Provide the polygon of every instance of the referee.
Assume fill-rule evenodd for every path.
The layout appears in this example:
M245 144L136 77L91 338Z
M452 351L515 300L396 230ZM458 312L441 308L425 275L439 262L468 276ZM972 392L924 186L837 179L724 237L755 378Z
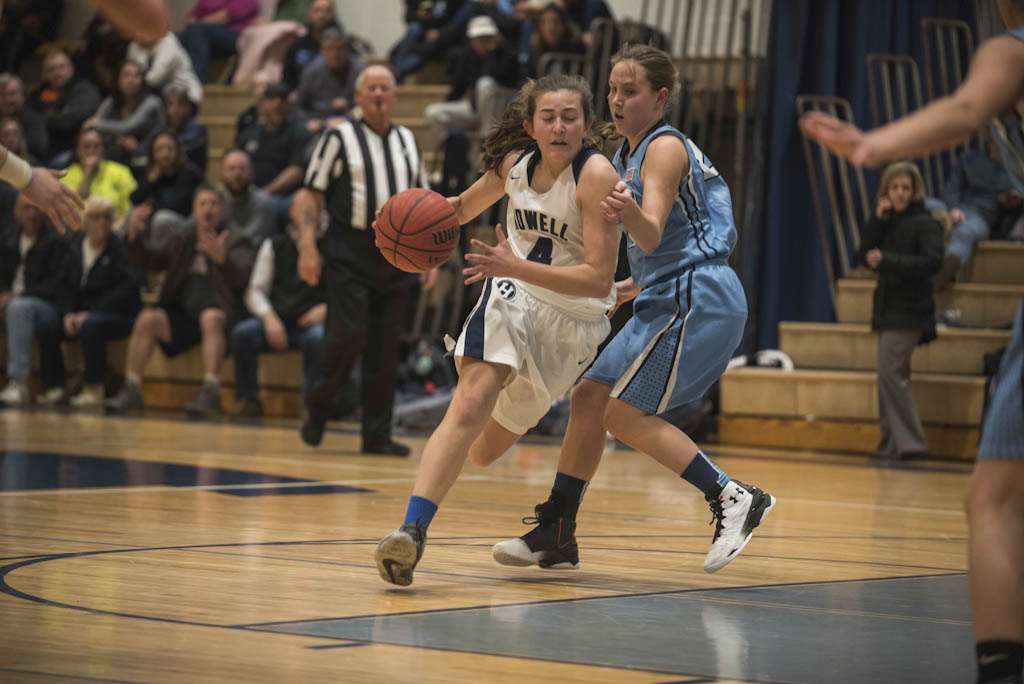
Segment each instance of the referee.
M427 187L421 156L411 130L391 124L390 113L396 98L396 84L390 69L377 65L366 68L356 80L355 99L362 112L361 118L346 121L322 134L307 169L303 188L297 194L291 211L300 233L298 270L301 278L313 286L323 277L326 292L327 308L322 375L310 393L300 433L307 445L318 445L337 393L349 375L356 358L362 353L362 452L407 457L410 447L392 441L391 428L400 336L416 278L391 266L378 251L372 226L376 212L390 196L412 187ZM329 220L321 257L315 240L325 207ZM435 269L421 276L423 289L429 289L437 278Z

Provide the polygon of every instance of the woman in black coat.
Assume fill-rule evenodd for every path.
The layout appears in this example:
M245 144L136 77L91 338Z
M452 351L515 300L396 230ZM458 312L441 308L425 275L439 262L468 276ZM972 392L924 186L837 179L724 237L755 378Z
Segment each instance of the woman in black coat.
M878 273L872 313L872 329L878 333L878 400L881 441L876 451L878 457L893 459L928 455L929 449L910 386L910 362L914 347L936 338L932 277L940 270L943 254L942 228L923 207L923 181L917 167L908 162L899 162L886 167L882 175L875 214L864 227L858 260Z

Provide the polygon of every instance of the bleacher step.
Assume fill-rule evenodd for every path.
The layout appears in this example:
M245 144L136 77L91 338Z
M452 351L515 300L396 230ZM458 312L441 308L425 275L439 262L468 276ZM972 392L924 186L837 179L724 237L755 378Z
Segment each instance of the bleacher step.
M1024 297L1024 285L979 283L957 283L936 296L936 312L952 308L960 311L960 323L966 327L989 328L1008 326L1012 321L1018 306ZM873 279L846 278L838 280L836 310L838 323L870 323L873 293L876 285Z
M983 241L976 244L972 257L966 270L968 282L1013 284L1024 285L1024 242L994 241Z

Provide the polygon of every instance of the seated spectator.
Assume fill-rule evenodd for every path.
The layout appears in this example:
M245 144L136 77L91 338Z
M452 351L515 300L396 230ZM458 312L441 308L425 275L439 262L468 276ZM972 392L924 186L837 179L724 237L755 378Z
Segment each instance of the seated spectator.
M159 97L150 93L144 84L142 65L132 61L125 61L120 68L115 92L103 100L96 112L83 126L96 128L104 138L105 156L110 159L127 165L137 149L140 141L145 139L154 131L165 125L163 103Z
M156 42L149 43L136 40L128 45L127 58L145 66L144 76L147 86L166 97L167 89L173 86L179 91L184 92L194 108L192 115L202 102L203 96L202 86L193 68L191 60L175 34L169 31L163 38Z
M917 345L936 339L932 277L940 268L942 257L942 230L924 207L924 183L916 166L908 161L889 165L883 170L875 213L864 228L857 260L879 273L872 311L872 329L878 333L878 377L877 382L879 421L882 437L874 455L879 458L896 459L927 455L929 450L910 384L911 355Z
M97 86L103 94L111 94L116 91L118 74L127 54L128 40L120 34L110 21L101 13L96 13L84 32L81 38L72 42L69 52L77 74L83 79Z
M192 62L195 73L204 84L207 80L207 70L211 58L225 58L236 54L236 44L239 34L255 20L260 12L257 0L198 0L187 16L187 26L181 37L181 41Z
M581 40L586 45L590 45L593 40L592 31L592 23L598 19L613 19L613 16L605 0L559 0L566 10L569 18L582 31Z
M976 242L990 238L993 227L999 224L1003 214L1019 207L1021 199L1014 189L1009 176L1001 161L999 149L993 140L988 139L986 151L969 149L962 153L947 182L944 198L953 224L941 269L935 279L935 290L941 290L948 286L970 259Z
M389 56L392 67L399 82L409 75L419 70L427 60L424 52L428 46L433 45L440 35L442 29L451 22L466 3L466 0L453 0L446 2L435 2L424 0L405 0L405 12L406 32L391 50Z
M304 18L306 33L291 43L283 61L282 80L293 90L298 89L302 72L320 54L320 42L323 31L329 27L335 27L343 31L335 17L331 0L313 0L309 3L307 16Z
M208 154L208 136L206 127L196 119L194 104L189 100L187 91L178 84L170 84L164 88L163 97L165 114L167 122L165 126L157 129L141 142L132 161L132 169L145 169L149 164L148 153L154 138L161 133L168 132L174 135L182 148L187 159L205 174Z
M307 147L313 137L291 113L288 99L288 86L282 83L268 85L258 104L258 120L238 130L235 146L249 153L253 166L253 182L271 195L282 196L290 194L302 182Z
M271 16L262 16L242 32L237 43L238 60L231 82L236 85L248 85L253 78L260 77L272 82L281 81L285 56L295 40L305 34L306 30L303 26L310 0L286 0L278 3ZM264 2L264 12L268 11Z
M301 77L297 95L297 104L300 114L306 118L306 128L312 133L318 133L323 129L337 124L343 116L347 114L353 105L356 79L365 67L365 63L356 56L352 56L348 40L338 28L329 27L322 32L320 57L307 66Z
M112 232L116 208L106 197L94 196L85 201L82 229L71 238L69 257L61 273L61 281L57 295L57 307L62 317L62 328L66 337L80 340L84 359L84 387L69 402L76 407L97 407L103 401L103 385L107 371L107 346L110 341L125 338L131 333L133 321L140 307L138 277L128 262L120 236Z
M41 403L52 404L61 400L63 393L64 370L60 347L61 323L56 303L61 273L68 251L68 241L50 225L41 211L19 195L14 208L17 230L8 232L0 245L0 315L5 321L8 352L7 385L0 395L0 405L23 405L29 402L28 382L33 342L38 342L41 354L41 372L44 391L38 398Z
M155 215L151 223L146 211L134 211L126 231L126 251L139 273L166 271L156 306L143 309L136 319L129 339L125 384L118 394L104 403L106 411L112 414L139 413L143 408L141 391L142 373L157 343L167 356L175 356L201 343L205 375L203 386L197 398L185 406L187 415L198 418L212 417L220 412L219 370L227 349L226 331L231 329L243 312L242 296L249 279L253 258L253 247L238 228L225 223L223 196L211 187L205 184L196 192L192 219L182 220L168 212Z
M20 123L24 132L29 156L25 158L36 164L40 163L45 159L49 149L49 139L45 120L39 112L25 106L25 100L23 82L18 76L11 74L0 74L0 117L12 117L17 119Z
M249 156L246 152L237 149L227 152L222 161L221 177L226 196L226 218L229 223L239 226L255 247L279 232L278 223L277 207L270 194L252 184L252 168Z
M458 51L452 61L453 74L451 88L445 102L429 104L423 113L438 142L444 141L450 133L457 131L469 133L477 145L485 136L491 125L503 113L515 92L513 88L516 82L517 66L515 55L506 47L494 21L489 16L477 16L470 21L467 32L470 44ZM465 99L466 94L471 96L469 100Z
M303 352L303 399L307 398L311 387L320 372L326 305L322 282L311 288L298 274L298 230L290 225L288 231L264 240L257 253L245 298L246 307L252 317L239 322L232 330L230 347L234 360L236 397L239 403L231 414L235 417L260 417L264 412L258 393L258 358L260 353L298 348Z
M61 182L76 191L83 200L93 195L105 196L114 203L118 220L131 208L130 196L137 189L137 183L129 168L123 164L104 158L104 145L100 134L95 128L86 128L79 134L71 164Z
M82 124L95 112L101 101L100 92L90 83L76 77L71 61L66 53L58 51L49 54L44 60L42 69L43 83L29 96L28 107L43 115L47 127L49 146L44 158L48 164L59 168L66 165Z
M544 76L571 73L565 62L552 61L542 74L538 70L541 58L550 53L564 53L582 55L587 51L581 39L579 27L572 23L563 5L556 2L548 2L535 16L536 29L529 37L529 50L520 81Z
M203 173L193 164L185 158L180 144L173 134L166 131L153 138L148 155L150 162L147 171L139 181L137 189L130 195L132 205L149 204L153 211L168 210L187 217L191 210L196 189L204 182Z
M0 71L18 73L24 61L34 53L38 46L56 39L61 20L63 5L63 0L6 0L2 5L0 16Z

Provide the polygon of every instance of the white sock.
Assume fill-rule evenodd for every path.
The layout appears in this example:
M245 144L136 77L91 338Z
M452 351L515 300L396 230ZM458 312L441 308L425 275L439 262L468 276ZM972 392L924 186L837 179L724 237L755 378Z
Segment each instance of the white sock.
M203 382L207 385L212 385L219 388L219 378L216 374L212 373L205 373Z
M141 387L141 378L139 374L131 371L127 371L125 375L125 379L126 383L131 383L137 387Z

